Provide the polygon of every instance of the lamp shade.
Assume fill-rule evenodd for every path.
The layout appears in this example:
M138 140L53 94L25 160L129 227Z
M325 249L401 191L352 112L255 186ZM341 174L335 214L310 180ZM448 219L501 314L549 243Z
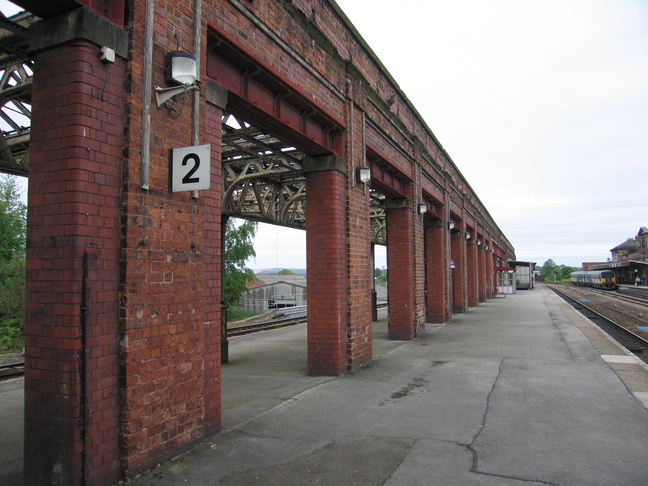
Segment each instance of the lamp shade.
M361 165L357 167L357 177L359 182L365 184L369 183L371 179L371 172L369 167L364 165Z
M170 84L187 85L191 85L195 83L198 77L197 66L196 60L192 54L184 51L172 51L167 54L167 69L166 74L167 80Z

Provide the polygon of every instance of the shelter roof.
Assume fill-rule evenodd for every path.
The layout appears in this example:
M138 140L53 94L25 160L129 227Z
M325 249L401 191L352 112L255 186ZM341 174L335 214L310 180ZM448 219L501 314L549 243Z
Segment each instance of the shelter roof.
M303 286L306 286L306 275L289 275L267 274L257 274L254 276L264 284L262 285L269 285L279 283L285 283Z
M614 248L610 250L612 252L622 250L634 250L636 247L636 243L634 239L632 238L628 238L627 240Z

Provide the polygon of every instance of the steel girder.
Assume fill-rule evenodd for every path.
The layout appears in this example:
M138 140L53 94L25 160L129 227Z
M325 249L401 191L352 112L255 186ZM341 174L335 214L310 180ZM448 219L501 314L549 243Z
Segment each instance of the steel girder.
M233 216L301 229L306 228L306 213L305 209L306 185L302 164L305 154L294 147L256 128L232 114L226 114L223 118L223 149L222 153L223 173L223 213ZM385 197L372 189L370 212L373 243L386 244Z
M27 41L27 27L38 18L28 12L24 12L8 19L0 14L0 127L1 131L0 142L0 172L10 173L27 177L29 161L29 146L31 122L31 93L33 61Z

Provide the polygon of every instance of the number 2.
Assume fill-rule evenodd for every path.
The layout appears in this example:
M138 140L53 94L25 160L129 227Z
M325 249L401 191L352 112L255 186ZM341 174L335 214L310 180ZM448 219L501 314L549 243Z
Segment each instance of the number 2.
M198 169L200 165L200 160L197 154L191 153L185 156L182 161L182 165L185 166L187 165L189 160L194 159L194 165L189 171L182 179L182 183L185 184L197 183L200 182L199 177L192 177L193 175Z

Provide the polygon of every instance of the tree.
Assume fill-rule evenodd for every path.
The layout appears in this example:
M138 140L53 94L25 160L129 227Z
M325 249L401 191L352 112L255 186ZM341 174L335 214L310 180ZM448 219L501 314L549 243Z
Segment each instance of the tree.
M3 175L0 178L0 260L10 260L15 256L24 258L26 245L26 216L27 208L20 198L20 190L15 176L9 176Z
M557 270L558 266L552 259L548 259L539 270L540 275L545 275L545 276L553 278L553 273Z
M0 259L0 351L18 351L23 348L24 336L25 294L25 258L14 257L9 260L4 260Z
M277 272L278 275L295 275L295 274L292 270L288 269L283 269Z
M247 289L246 284L254 279L254 273L250 269L245 267L245 262L251 257L257 256L253 244L257 229L257 223L252 221L247 221L237 226L232 219L228 219L225 228L225 253L223 261L224 269L224 284L223 301L226 306L231 307L237 305L242 295Z
M0 350L7 351L19 351L23 346L25 302L25 265L26 243L26 206L20 199L20 192L15 176L0 176Z

